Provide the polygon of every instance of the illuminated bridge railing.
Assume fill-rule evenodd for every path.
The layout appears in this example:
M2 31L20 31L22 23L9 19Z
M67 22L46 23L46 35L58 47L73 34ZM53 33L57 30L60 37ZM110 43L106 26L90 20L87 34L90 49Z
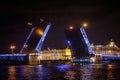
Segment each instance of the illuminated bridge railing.
M11 64L24 64L28 63L29 55L25 54L0 54L0 65L4 64L8 64L6 65Z
M6 56L27 56L27 54L0 54L0 57L4 57L3 56L5 57Z
M82 31L83 38L87 46L87 47L89 54L93 54L93 51L91 47L90 48L90 43L88 39L85 31L84 28L80 28L81 33Z
M120 56L102 56L102 60L105 61L116 60L120 60Z

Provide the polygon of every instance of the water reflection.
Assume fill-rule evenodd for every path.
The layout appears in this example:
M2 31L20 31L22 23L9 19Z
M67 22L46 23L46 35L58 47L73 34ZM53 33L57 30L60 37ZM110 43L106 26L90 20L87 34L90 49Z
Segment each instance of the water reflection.
M49 65L32 65L10 66L0 66L0 80L120 80L120 68L115 65L112 64L110 65L105 66L101 65L85 64L53 64Z
M70 70L71 66L66 64L60 64L62 65L58 65L56 66L59 71L62 72L67 71L65 70Z
M16 70L14 66L10 66L8 69L8 78L11 80L17 80L16 71Z

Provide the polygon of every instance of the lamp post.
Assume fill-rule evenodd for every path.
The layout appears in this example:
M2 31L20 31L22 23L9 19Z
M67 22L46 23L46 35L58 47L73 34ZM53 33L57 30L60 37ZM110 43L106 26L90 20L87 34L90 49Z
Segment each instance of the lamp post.
M14 52L15 46L13 45L10 46L11 51L12 55Z

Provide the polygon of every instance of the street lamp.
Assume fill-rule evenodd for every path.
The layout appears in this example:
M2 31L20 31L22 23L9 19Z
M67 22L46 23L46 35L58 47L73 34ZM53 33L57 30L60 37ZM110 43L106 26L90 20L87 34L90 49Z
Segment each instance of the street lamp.
M88 24L89 23L84 22L82 25L83 28L87 28Z
M33 24L29 22L27 23L29 26L33 26Z
M14 52L15 46L13 45L10 46L11 52L12 53L14 53L13 50Z
M70 26L69 29L72 30L73 28L73 26Z

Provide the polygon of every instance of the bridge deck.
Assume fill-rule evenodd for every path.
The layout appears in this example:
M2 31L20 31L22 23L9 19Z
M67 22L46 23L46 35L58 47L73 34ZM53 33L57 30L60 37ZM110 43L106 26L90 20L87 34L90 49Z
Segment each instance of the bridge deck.
M0 64L2 65L7 64L5 65L12 64L27 64L29 61L29 55L27 54L0 54Z

